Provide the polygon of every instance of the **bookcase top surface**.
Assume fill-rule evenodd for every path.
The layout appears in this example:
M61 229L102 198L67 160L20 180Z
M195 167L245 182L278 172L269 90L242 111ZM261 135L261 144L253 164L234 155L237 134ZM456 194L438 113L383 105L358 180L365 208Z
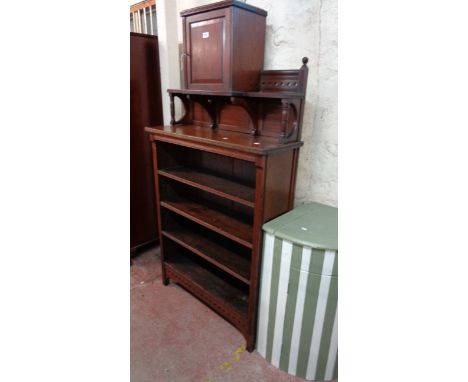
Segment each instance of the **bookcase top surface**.
M234 0L224 0L226 1L221 1L205 5L184 10L179 13L182 17L214 10L234 6L266 17L268 12L262 9L240 1Z
M304 98L304 93L297 92L263 91L250 92L238 91L218 91L204 90L182 89L169 89L166 91L170 94L177 94L196 95L209 96L232 97L239 97L262 98L274 98L278 99L293 98Z
M303 145L303 141L299 141L288 143L278 143L278 139L265 136L255 136L248 134L223 130L193 125L174 125L170 126L164 126L146 127L144 131L157 136L163 136L176 138L184 140L212 145L242 151L259 155L263 155L279 151L290 149L297 148Z

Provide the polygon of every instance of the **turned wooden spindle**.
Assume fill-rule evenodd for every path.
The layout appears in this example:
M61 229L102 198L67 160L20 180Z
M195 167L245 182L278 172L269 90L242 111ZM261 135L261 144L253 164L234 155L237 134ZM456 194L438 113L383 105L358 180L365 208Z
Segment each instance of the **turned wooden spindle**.
M175 109L174 100L174 96L171 92L169 95L170 99L170 113L171 117L170 124L173 125L175 124Z
M288 99L282 99L281 102L282 106L281 125L281 134L282 138L285 138L287 134L288 120L290 103Z

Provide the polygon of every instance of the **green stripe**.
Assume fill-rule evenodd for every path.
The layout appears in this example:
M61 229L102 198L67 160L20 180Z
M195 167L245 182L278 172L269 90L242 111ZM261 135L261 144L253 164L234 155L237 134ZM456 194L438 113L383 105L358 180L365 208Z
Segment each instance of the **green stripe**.
M275 237L274 243L273 254L272 275L271 279L270 298L269 317L267 335L266 359L271 362L273 340L274 334L275 321L277 305L277 299L279 283L279 278L281 258L282 240Z
M297 368L296 376L305 378L306 374L311 342L313 328L317 304L318 293L320 284L321 276L313 273L309 273L307 281L307 285L306 296L304 304L304 311L301 332L301 339L299 349ZM312 249L312 256L309 270L318 269L322 270L324 257L324 251L320 250Z
M293 246L290 272L289 279L288 294L286 304L283 333L283 341L281 354L279 368L286 371L288 370L293 327L295 315L295 311L297 296L300 273L299 271L302 259L302 251L303 247L295 244Z
M322 274L323 262L324 262L325 250L317 249L313 248L312 251L312 256L309 271L315 274L320 275Z
M335 360L334 372L333 370L333 375L332 379L334 379L338 378L338 353Z
M324 379L329 350L330 348L330 343L337 306L338 288L337 277L333 276L331 278L330 286L325 314L321 340L320 345L317 366L315 379L320 380Z

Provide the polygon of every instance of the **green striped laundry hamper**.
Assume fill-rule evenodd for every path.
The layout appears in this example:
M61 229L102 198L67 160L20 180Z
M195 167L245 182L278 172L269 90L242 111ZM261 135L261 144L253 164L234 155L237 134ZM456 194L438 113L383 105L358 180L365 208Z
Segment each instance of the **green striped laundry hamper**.
M301 206L263 225L264 233L263 253L257 334L257 351L276 367L290 374L310 380L327 381L338 377L337 304L338 253L337 248L337 208L317 203L310 203Z

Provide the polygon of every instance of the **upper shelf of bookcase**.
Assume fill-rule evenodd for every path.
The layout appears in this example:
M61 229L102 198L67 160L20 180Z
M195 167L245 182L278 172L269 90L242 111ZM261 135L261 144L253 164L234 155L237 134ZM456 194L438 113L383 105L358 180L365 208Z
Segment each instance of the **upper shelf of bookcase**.
M291 92L271 91L246 92L236 91L213 91L201 90L179 89L167 89L168 93L172 94L195 95L207 96L232 97L240 97L263 98L283 99L298 98L304 98L304 93Z

